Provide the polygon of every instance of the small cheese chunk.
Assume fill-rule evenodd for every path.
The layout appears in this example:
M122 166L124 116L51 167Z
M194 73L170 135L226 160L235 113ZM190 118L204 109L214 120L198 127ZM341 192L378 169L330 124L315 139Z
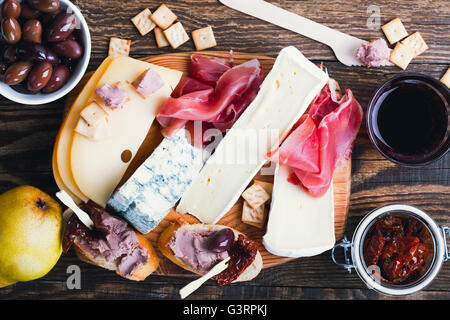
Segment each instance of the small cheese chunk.
M138 77L132 84L136 91L140 94L145 98L149 95L154 93L164 86L164 82L159 75L159 74L151 69L148 69L142 73Z
M408 47L413 51L414 57L416 57L424 52L428 49L428 47L424 40L419 32L416 32L411 35L405 39L401 41L402 44Z
M401 43L397 43L397 44L391 53L390 57L390 61L402 69L405 70L414 57L414 53L411 48Z
M383 31L390 44L393 44L401 40L407 36L408 36L408 34L403 24L400 19L401 18L396 18L382 26L381 28Z
M245 223L253 226L259 228L263 228L264 226L265 221L266 217L266 213L265 206L263 205L255 209L250 206L247 201L244 201L242 215L241 221Z
M75 132L76 132L92 140L97 141L102 140L108 138L112 135L110 126L107 118L104 119L97 125L95 127L90 125L82 118L80 118L75 128Z
M155 25L151 19L152 14L150 10L146 8L134 17L131 20L138 30L142 36L144 36L154 29L156 25Z
M173 24L173 23L177 18L177 17L165 4L161 4L159 8L155 11L151 17L152 21L159 27L164 30L166 29Z
M89 126L95 127L103 121L104 121L108 114L104 109L95 102L92 102L86 106L81 112L80 115Z
M214 35L213 30L211 26L207 27L192 31L192 37L197 51L198 51L214 47L217 45Z
M248 203L251 207L255 209L260 207L261 206L270 199L270 195L266 192L262 186L254 184L243 193L242 196Z
M127 40L121 39L115 37L111 37L113 38L110 38L109 51L108 55L113 57L124 56L129 56L131 44L131 40Z
M254 180L254 184L256 185L260 185L269 195L271 195L273 191L273 183L261 181L259 180Z
M163 30L158 27L154 29L155 37L158 48L160 48L165 47L170 45L166 37L163 32Z
M106 106L115 109L123 106L129 99L129 92L121 86L120 82L113 85L105 84L95 90L95 94L101 98Z
M448 68L446 72L442 77L440 80L443 84L444 83L450 90L450 68Z
M180 22L178 22L166 30L164 32L164 36L165 34L166 38L174 50L180 46L189 40L189 37L185 30Z

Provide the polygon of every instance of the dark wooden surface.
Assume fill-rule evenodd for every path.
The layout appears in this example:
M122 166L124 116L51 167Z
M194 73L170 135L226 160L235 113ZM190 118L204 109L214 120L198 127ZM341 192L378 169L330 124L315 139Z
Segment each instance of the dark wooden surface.
M226 8L216 0L169 0L165 2L178 15L188 32L207 25L213 25L218 45L215 50L231 50L276 56L280 49L288 45L295 45L310 59L317 63L324 62L331 76L338 80L342 87L350 87L365 110L371 95L382 82L402 70L393 67L376 69L348 68L337 62L329 48L306 38ZM382 158L371 145L363 122L353 153L351 202L346 234L350 237L357 224L366 213L380 205L401 202L418 206L427 211L439 224L450 225L449 209L450 205L450 154L425 168L417 169L401 168ZM382 36L381 31L366 28L367 9L371 4L380 6L382 24L399 15L409 32L420 31L430 48L427 52L413 61L408 70L440 78L450 64L450 9L448 0L384 1L272 0L271 2L316 21L358 37L370 40ZM31 184L52 194L57 191L51 172L51 153L56 133L62 120L63 101L40 106L19 105L0 97L0 193L21 184ZM284 265L264 270L255 281L222 287L208 283L188 298L193 299L388 299L365 287L356 274L349 274L333 264L329 252L319 256L295 260ZM71 253L63 256L53 270L41 279L26 283L21 283L0 290L0 298L69 299L79 298L146 299L178 298L178 291L188 279L151 276L141 283L127 281L108 271L82 263ZM155 9L161 1L77 0L76 4L81 8L91 29L93 51L89 70L94 70L106 55L109 36L132 39L131 55L136 58L171 52L171 49L157 49L152 33L142 38L128 19L146 7ZM446 263L432 284L422 292L406 298L411 299L450 299L450 263ZM74 264L80 266L82 273L82 290L68 290L66 286L66 267ZM189 42L177 50L194 51L193 43Z

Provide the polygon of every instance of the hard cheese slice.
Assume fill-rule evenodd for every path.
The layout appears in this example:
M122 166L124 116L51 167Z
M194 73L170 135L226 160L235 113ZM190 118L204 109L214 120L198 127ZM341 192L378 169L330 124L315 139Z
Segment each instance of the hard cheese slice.
M123 176L129 164L134 157L147 134L154 120L157 109L171 93L178 83L181 77L181 72L169 69L127 57L119 57L114 59L97 84L97 88L105 84L113 85L120 81L129 93L129 101L121 108L112 109L106 107L109 114L109 124L111 132L111 137L98 141L94 141L78 133L74 133L70 154L70 165L75 183L84 195L101 206L105 206L107 201ZM149 68L158 73L164 82L164 86L148 98L144 98L136 92L130 84L143 72ZM131 160L125 163L121 158L122 153L127 150L131 151L132 156ZM91 98L103 105L98 97L92 94Z
M320 198L311 197L302 187L291 183L287 180L292 171L289 167L281 165L276 169L272 200L267 227L267 232L263 238L263 243L266 249L271 253L280 256L297 258L317 255L332 248L335 242L333 186L331 185L326 194Z
M67 114L56 139L53 154L53 170L55 179L60 189L65 190L71 195L75 196L74 199L78 202L86 202L88 199L77 186L72 176L69 159L70 157L70 147L73 139L74 131L79 120L81 110L86 106L94 91L98 82L114 59L108 56L102 63L88 81L78 96Z
M194 147L186 137L186 130L179 130L175 135L165 138L146 161L142 164L127 182L116 191L108 202L108 206L121 215L142 233L147 233L156 227L159 223L169 212L198 174L203 166L202 155L202 149Z
M313 99L327 82L328 78L325 73L307 59L295 47L287 47L281 51L271 71L265 79L257 96L217 147L215 152L207 161L199 176L191 185L183 196L176 210L181 213L189 213L195 216L204 223L216 223L225 213L229 211L251 180L266 161L264 156L276 146L303 114Z

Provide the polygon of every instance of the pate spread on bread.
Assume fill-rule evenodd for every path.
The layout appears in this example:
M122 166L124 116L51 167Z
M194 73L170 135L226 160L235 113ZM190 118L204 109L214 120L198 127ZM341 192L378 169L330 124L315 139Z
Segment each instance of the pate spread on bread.
M258 249L258 243L250 239L238 231L223 225L189 224L179 220L166 228L162 233L159 239L159 248L163 255L179 266L187 270L200 275L204 275L215 265L230 256L230 261L226 270L212 278L220 285L225 285L234 282L248 281L256 277L262 269L263 263L262 258ZM231 233L231 241L226 235L227 231Z
M66 226L63 238L64 251L67 252L73 244L78 257L83 261L114 271L121 276L131 280L143 280L157 268L159 261L156 253L150 242L141 235L129 228L126 222L111 215L102 208L90 204L81 206L83 210L88 213L94 223L94 229L90 230L79 220L77 216L69 211L65 214L66 218Z

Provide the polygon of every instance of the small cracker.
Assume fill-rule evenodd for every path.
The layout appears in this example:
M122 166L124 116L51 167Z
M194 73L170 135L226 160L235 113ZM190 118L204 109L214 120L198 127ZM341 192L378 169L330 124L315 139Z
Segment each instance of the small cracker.
M146 8L134 17L131 20L138 30L142 36L144 36L154 29L156 25L155 25L151 19L152 14L150 10Z
M255 209L261 206L270 199L270 195L266 192L262 186L260 185L253 184L253 185L242 193L242 197L248 202L251 207Z
M273 191L273 183L258 180L254 180L254 184L259 185L261 185L268 194L271 195Z
M155 11L151 17L152 21L159 27L164 30L171 26L175 21L177 17L165 4L161 4L159 8Z
M448 68L446 72L442 77L440 80L443 84L444 83L450 90L450 68Z
M259 228L263 228L265 223L266 215L266 211L265 206L261 206L255 209L254 209L249 205L247 201L244 201L242 215L241 220L245 223L253 226Z
M203 28L192 31L192 37L197 51L198 51L214 47L217 45L214 35L213 30L211 26L210 26Z
M382 26L381 28L383 31L390 44L393 44L401 40L407 36L408 36L408 34L403 24L400 19L401 18L396 18Z
M414 57L414 54L410 47L406 46L399 42L392 51L390 57L390 61L402 69L405 70L411 61Z
M410 47L414 54L414 57L416 57L424 52L428 49L428 47L424 40L419 32L416 32L411 35L405 39L401 41L402 44L407 46Z
M127 40L114 37L111 37L110 40L109 47L109 51L108 55L112 57L125 56L129 56L131 44L131 40Z
M189 37L182 25L181 22L177 22L177 23L173 25L169 28L168 29L163 31L166 38L174 50L180 46L189 40Z
M164 34L163 30L158 27L157 27L154 29L155 37L158 48L166 47L170 45L165 35Z

